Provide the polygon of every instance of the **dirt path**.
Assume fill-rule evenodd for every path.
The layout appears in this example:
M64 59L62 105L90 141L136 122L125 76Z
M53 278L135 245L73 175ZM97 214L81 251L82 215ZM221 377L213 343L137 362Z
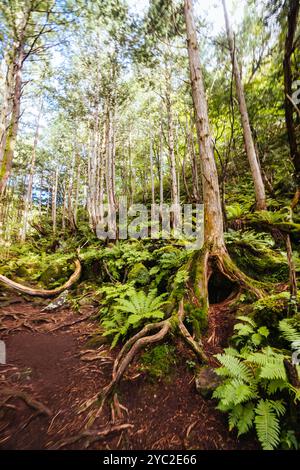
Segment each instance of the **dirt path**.
M40 449L53 448L61 441L78 434L84 425L86 415L78 413L81 404L107 385L110 379L113 357L116 353L105 346L96 352L102 356L98 360L85 361L81 359L91 359L95 353L80 354L84 349L88 336L97 329L97 324L86 320L71 326L61 327L82 317L66 309L50 314L42 313L39 305L22 301L0 308L0 337L5 341L7 350L7 365L0 365L0 449ZM92 444L89 448L100 449L246 449L255 448L255 444L244 439L237 439L234 433L229 433L226 418L215 410L213 402L204 399L196 393L193 376L185 362L192 357L179 341L177 345L179 361L176 370L169 381L150 383L145 374L140 372L137 364L133 364L120 385L119 394L121 401L128 409L128 416L124 419L133 426L121 433L113 434ZM25 392L30 397L40 402L51 410L51 416L40 414L16 395L20 391ZM96 426L100 429L105 428L109 420L109 411L107 409ZM65 448L83 449L86 441L80 441ZM215 351L214 342L218 331L208 344L211 354ZM10 397L2 393L8 388L17 393ZM214 328L212 324L209 335L211 338ZM57 331L51 331L55 327Z

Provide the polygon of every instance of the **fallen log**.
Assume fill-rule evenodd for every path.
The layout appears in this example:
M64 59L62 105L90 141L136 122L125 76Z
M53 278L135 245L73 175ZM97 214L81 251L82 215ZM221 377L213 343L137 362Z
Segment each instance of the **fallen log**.
M53 297L58 295L65 290L68 289L75 283L79 280L81 273L81 264L78 258L75 261L75 270L68 280L61 286L54 289L49 290L45 289L35 289L31 287L23 285L11 280L4 275L0 275L0 282L1 282L10 287L26 294L33 296L48 298L49 297Z

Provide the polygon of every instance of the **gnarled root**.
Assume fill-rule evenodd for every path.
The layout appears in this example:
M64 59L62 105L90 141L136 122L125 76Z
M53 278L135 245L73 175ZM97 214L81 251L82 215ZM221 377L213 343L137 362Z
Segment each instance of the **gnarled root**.
M260 298L264 297L264 292L259 282L254 280L250 278L239 269L230 257L228 253L224 253L220 254L216 254L211 256L211 262L215 265L215 269L219 270L220 273L226 277L231 281L235 283L239 283L243 288L251 292L255 297Z
M104 389L104 393L98 394L84 405L84 410L100 402L100 406L96 412L89 412L87 426L91 426L97 417L99 417L107 400L112 396L112 422L119 421L122 417L122 410L127 411L125 407L120 404L115 390L123 375L130 364L139 351L150 344L162 341L174 326L178 327L180 332L184 339L193 350L202 362L207 362L208 359L201 347L201 344L196 342L192 337L183 323L184 319L184 313L183 300L181 300L177 314L175 318L173 316L163 321L147 325L140 331L126 342L115 360L112 375L112 379L108 386ZM147 334L158 329L158 331L151 335Z
M30 407L34 409L35 409L38 414L43 414L47 416L51 416L52 414L51 410L46 406L32 397L27 393L23 391L18 390L11 388L3 388L0 390L0 394L6 396L6 401L12 398L18 398L22 400Z
M0 281L8 286L26 294L33 296L41 297L45 297L45 298L57 296L65 290L69 289L71 286L79 280L81 273L81 264L78 258L75 261L75 270L68 280L61 286L51 290L39 289L35 289L18 283L9 279L5 275L0 275Z
M60 449L68 445L72 445L80 440L84 439L86 442L84 447L87 448L93 443L98 440L104 439L111 435L116 433L121 432L130 428L134 426L130 424L121 424L117 426L109 426L105 429L101 431L99 430L85 430L80 434L71 437L65 440L61 441L50 449L56 450Z

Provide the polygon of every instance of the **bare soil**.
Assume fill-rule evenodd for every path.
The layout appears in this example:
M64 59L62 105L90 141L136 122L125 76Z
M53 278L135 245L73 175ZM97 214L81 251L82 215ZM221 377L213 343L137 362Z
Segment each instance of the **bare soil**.
M105 387L110 382L113 360L117 352L104 345L92 351L86 349L86 341L100 327L88 317L95 313L92 307L85 307L81 313L76 313L69 309L61 309L54 312L41 312L42 304L29 302L18 296L13 303L8 302L0 308L0 338L5 341L7 350L7 365L0 365L0 449L52 449L82 432L86 423L86 412L79 413L81 405ZM229 432L226 417L215 409L215 402L202 397L196 392L193 372L187 367L187 361L194 359L193 355L179 340L175 340L178 353L178 364L169 378L153 383L140 368L137 359L130 367L119 387L119 400L128 409L123 421L131 426L125 430L116 432L96 441L81 439L65 445L65 449L152 449L180 450L185 449L256 449L256 442L250 438L237 439L235 432ZM226 340L231 332L234 318L229 311L227 302L211 306L209 330L205 342L205 349L214 364L213 355L226 345ZM110 416L108 407L94 425L93 429L105 430L109 424ZM21 396L24 391L28 402ZM42 412L45 406L49 413Z

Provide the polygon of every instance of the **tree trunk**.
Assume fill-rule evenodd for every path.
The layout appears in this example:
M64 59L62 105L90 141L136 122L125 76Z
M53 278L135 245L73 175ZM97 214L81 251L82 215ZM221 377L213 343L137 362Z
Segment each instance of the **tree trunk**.
M150 169L151 187L151 202L154 206L155 202L155 186L154 181L153 162L153 137L151 132L150 141Z
M251 130L243 86L238 62L235 51L234 39L226 7L226 1L222 0L224 12L227 36L231 57L236 86L237 95L241 117L245 147L254 184L256 203L256 210L262 210L266 209L266 203L265 190L257 156L255 151L255 147Z
M54 174L54 178L52 192L52 228L54 236L56 235L57 225L57 201L58 181L58 169L56 169Z
M21 233L21 240L23 243L26 239L27 230L28 226L28 220L29 214L31 210L32 204L32 198L33 180L35 169L36 156L36 152L38 141L39 135L40 121L42 113L43 107L43 102L41 101L40 109L39 111L33 145L33 151L31 160L30 165L30 170L28 182L27 191L25 198L25 203L23 219L23 225Z
M284 85L285 99L284 103L285 107L285 118L289 144L290 150L290 156L294 166L295 172L295 177L297 189L294 199L292 203L293 209L297 204L300 197L300 153L298 148L293 113L294 115L294 109L292 101L291 103L293 75L292 74L291 57L294 50L294 41L299 13L300 4L299 0L289 0L289 6L287 22L288 22L288 28L285 40L285 45L283 65L284 79Z
M10 120L7 131L2 135L2 142L3 148L0 153L2 154L0 172L0 199L3 198L7 184L11 171L13 161L14 153L18 130L20 114L20 107L22 88L22 68L24 56L24 44L20 41L14 65L14 70L13 74L14 78L14 82L12 106Z
M161 124L160 134L159 161L159 173L160 193L160 210L162 213L162 208L164 201L164 197L163 178L163 140L162 121Z
M196 32L192 9L192 4L191 0L185 0L185 14L190 73L193 100L200 155L200 162L202 179L204 208L205 214L204 218L205 228L205 243L209 245L212 250L219 250L223 251L225 248L223 232L223 225L219 186L218 181L216 164L214 158L213 145L209 125L208 112L200 61Z
M262 296L260 289L242 273L231 260L226 249L224 239L222 209L217 170L214 157L213 144L209 124L208 112L196 33L191 0L184 0L184 10L187 34L187 43L192 93L195 115L195 120L199 146L204 210L204 245L202 249L196 252L191 266L193 274L193 288L198 304L205 314L208 309L208 282L213 271L217 271L234 283L232 287L238 283L245 286L257 296Z
M171 197L172 205L174 205L173 218L173 228L178 227L180 222L179 218L178 203L179 205L178 190L176 168L175 148L174 141L174 133L173 110L171 92L170 93L171 85L171 72L166 65L166 91L165 95L168 125L168 135L169 157L170 161L171 181Z

